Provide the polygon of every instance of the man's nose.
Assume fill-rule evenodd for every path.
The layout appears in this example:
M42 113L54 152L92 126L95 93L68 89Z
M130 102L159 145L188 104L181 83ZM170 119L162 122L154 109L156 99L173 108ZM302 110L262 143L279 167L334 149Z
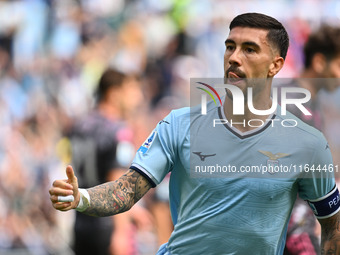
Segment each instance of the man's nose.
M239 49L235 49L231 54L229 57L229 61L228 61L230 65L235 65L240 66L241 64L241 60L240 56L241 52Z

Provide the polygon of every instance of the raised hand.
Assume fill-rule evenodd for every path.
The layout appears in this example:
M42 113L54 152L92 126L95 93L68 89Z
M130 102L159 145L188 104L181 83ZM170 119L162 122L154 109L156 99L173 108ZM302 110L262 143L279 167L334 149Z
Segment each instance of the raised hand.
M52 185L52 186L49 191L50 195L50 199L54 208L61 211L68 211L68 210L76 208L79 202L80 196L79 197L78 184L77 178L74 174L73 168L69 165L66 169L66 174L68 178L69 179L59 180L55 180Z

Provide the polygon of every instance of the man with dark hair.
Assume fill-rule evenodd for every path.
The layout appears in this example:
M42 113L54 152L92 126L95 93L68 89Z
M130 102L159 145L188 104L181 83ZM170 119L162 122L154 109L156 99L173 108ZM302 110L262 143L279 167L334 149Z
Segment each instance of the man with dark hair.
M322 130L323 123L318 98L318 93L322 90L329 92L334 92L339 87L340 69L340 27L334 27L327 25L323 25L317 30L310 34L304 46L304 68L302 71L299 79L295 79L284 86L289 87L298 87L307 89L311 94L311 100L305 103L305 107L313 114L310 117L302 114L295 105L288 105L287 109L296 116L308 124L320 130ZM290 98L298 98L300 94L291 94Z
M110 68L109 68L104 71L104 72L100 78L96 93L98 103L102 103L108 100L106 97L108 96L110 90L114 90L115 92L119 94L116 96L120 96L119 93L120 90L126 77L124 74L114 69Z
M327 73L333 71L324 67L323 69L315 68L315 58L318 54L322 54L319 57L323 58L324 64L331 65L333 61L340 57L340 46L339 42L340 32L340 28L324 24L318 30L311 34L310 34L308 39L304 47L304 56L305 72L311 68L312 68L314 72L327 71Z
M115 180L123 174L133 158L132 134L122 118L121 110L123 87L128 77L122 73L112 68L109 68L105 70L100 78L96 92L96 108L83 118L75 123L67 135L71 146L70 150L72 159L72 164L75 168L79 183L82 187L87 188L106 182ZM129 224L129 216L125 215L113 217L97 218L88 216L76 211L74 250L76 255L96 254L109 255L111 249L115 250L115 254L133 254L132 235L128 232L128 228L133 226ZM126 242L130 245L131 249L121 252L121 245Z
M267 38L268 42L270 42L279 49L280 55L284 60L286 57L289 45L289 38L286 30L281 23L269 16L257 13L251 13L251 15L247 14L242 14L236 17L230 24L229 29L231 30L236 27L242 27L255 28L264 29L268 31Z
M311 99L303 105L313 114L310 116L304 116L297 108L292 105L287 107L289 111L306 123L320 130L323 130L324 122L322 118L320 103L318 99L318 95L321 90L332 92L339 87L340 69L340 27L335 27L327 25L322 25L317 30L310 34L304 46L304 68L299 79L294 80L285 86L294 87L304 88L310 91L311 95ZM316 222L315 218L304 201L299 197L295 203L291 218L288 227L286 247L284 255L300 255L307 254L311 255L318 254L320 250L319 237L316 230ZM300 94L295 94L290 96L298 98Z
M322 226L322 236L325 254L330 252L330 247L340 239L339 224L339 204L336 200L339 196L332 171L325 171L318 173L294 171L285 174L283 178L273 178L270 172L263 173L260 178L248 178L249 174L241 170L248 166L261 167L264 163L268 166L301 165L332 165L331 154L326 141L320 132L303 123L291 114L283 115L279 110L274 114L259 115L252 112L245 102L243 115L236 114L233 105L234 98L227 93L223 106L215 105L212 101L207 104L207 115L202 115L200 107L186 108L172 111L164 120L159 123L137 152L129 171L116 181L107 183L88 189L78 189L78 183L71 166L66 167L67 181L56 180L50 190L50 198L55 209L63 211L75 209L85 214L95 216L107 216L127 211L151 188L159 184L170 171L170 204L174 230L168 242L160 247L158 254L283 254L287 224L297 193L311 205ZM262 14L248 13L236 17L232 22L229 35L225 43L224 66L225 76L230 88L241 90L244 94L252 88L252 101L255 109L266 110L272 107L271 90L272 78L280 71L283 66L289 39L284 28L277 20ZM221 166L231 164L235 170L231 175L220 173L208 176L220 178L207 178L206 171L198 172L196 178L191 177L197 167ZM267 37L271 30L283 34L282 45L273 38ZM288 123L296 122L298 128L270 124L275 121ZM226 124L213 127L212 122L217 119L229 120ZM253 118L266 124L258 128L250 124ZM63 196L73 195L75 200L71 202L63 202Z

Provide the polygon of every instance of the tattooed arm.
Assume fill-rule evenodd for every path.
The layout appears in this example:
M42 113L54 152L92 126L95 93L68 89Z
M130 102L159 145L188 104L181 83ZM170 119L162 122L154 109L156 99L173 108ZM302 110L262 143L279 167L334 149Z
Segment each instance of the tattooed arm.
M321 254L324 255L340 255L340 212L338 212L338 213L329 218L323 219L319 219L319 221L321 225L322 230L321 237Z
M121 176L118 180L102 184L86 190L90 197L90 203L86 203L87 199L84 199L86 205L83 213L88 215L100 217L114 215L129 210L139 199L143 197L152 186L148 180L140 174L134 170L130 169L127 173ZM76 208L79 203L81 195L78 188L78 182L71 166L67 166L66 171L68 179L64 180L56 180L49 191L50 195L50 199L55 209L65 211ZM74 197L74 201L68 202L59 202L58 199L61 196L67 196L72 194Z
M150 182L144 177L140 174L134 170L130 169L127 173L122 176L117 180L112 182L108 182L98 186L91 188L87 190L90 196L90 205L83 213L88 215L95 216L108 216L120 213L128 210L140 199L144 196L151 187Z

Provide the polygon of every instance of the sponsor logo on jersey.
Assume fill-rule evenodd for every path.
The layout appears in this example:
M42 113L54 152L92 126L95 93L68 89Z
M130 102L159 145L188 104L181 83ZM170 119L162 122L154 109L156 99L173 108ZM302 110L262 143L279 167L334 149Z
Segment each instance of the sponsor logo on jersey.
M144 154L149 150L153 142L154 141L157 134L157 130L156 132L155 129L145 141L142 145L138 150L138 152L140 152Z
M204 160L208 157L211 157L216 155L216 153L214 154L209 154L203 155L202 152L193 152L193 154L197 155L200 159L202 161L206 161Z
M162 120L158 123L161 124L163 123L170 124L169 122L165 120Z

